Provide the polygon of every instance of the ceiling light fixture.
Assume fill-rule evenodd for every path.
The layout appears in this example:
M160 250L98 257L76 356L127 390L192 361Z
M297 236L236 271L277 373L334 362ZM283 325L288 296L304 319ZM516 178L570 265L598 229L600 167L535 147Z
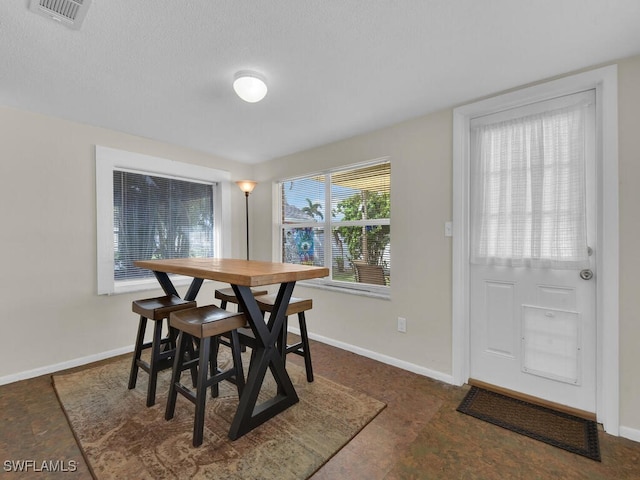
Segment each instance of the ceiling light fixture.
M267 86L264 77L257 73L249 71L241 71L236 74L233 84L233 87L237 95L243 100L250 103L256 103L263 99L267 93Z

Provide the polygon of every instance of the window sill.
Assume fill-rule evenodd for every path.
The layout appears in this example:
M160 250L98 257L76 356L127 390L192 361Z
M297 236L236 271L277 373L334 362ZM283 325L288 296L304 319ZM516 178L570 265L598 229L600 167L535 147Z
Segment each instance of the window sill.
M380 289L376 291L368 290L357 288L351 288L332 284L309 281L301 281L296 284L305 287L313 288L352 295L374 298L385 300L391 300L391 294L390 287L380 287Z
M335 292L384 300L391 300L391 294L390 287L378 287L377 291L370 290L359 288L351 288L340 285L316 282L311 280L296 282L300 286ZM148 278L148 279L125 281L121 281L114 285L114 291L108 295L114 295L162 289L155 278ZM180 287L189 286L193 279L189 277L177 275L170 276L172 282L175 287Z
M146 279L122 281L117 282L114 284L113 291L108 295L114 295L137 292L162 289L156 278L146 278ZM191 284L192 278L184 276L170 275L171 281L175 287L187 286Z

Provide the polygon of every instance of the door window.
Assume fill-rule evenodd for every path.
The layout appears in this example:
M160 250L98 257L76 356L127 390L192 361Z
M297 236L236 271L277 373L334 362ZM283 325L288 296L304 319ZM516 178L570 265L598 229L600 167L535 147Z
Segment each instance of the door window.
M472 156L471 161L473 183L471 187L471 262L477 264L519 266L564 269L580 269L589 267L587 240L587 212L585 157L587 146L586 130L590 111L594 104L594 92L588 91L472 120L471 125Z

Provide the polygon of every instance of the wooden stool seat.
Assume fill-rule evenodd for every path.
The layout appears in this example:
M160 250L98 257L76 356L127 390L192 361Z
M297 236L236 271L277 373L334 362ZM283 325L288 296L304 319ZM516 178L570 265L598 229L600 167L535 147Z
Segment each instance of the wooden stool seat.
M215 290L214 295L216 299L221 300L221 308L226 309L228 303L238 304L238 300L232 288L228 286L228 288L219 289ZM251 291L254 296L265 295L269 292L267 290L259 289L251 289Z
M170 326L184 332L194 337L201 339L222 334L246 326L246 319L244 313L238 313L230 312L213 305L200 307L179 312L170 316Z
M287 344L287 335L288 319L286 318L284 323L281 343L283 350L283 357L286 362L286 354L293 353L304 357L306 374L308 382L313 382L313 373L310 349L306 323L305 311L312 309L312 299L291 297L286 312L286 317L293 315L297 314L300 328L300 341L293 344ZM256 296L256 301L259 307L262 312L273 312L277 296L275 293L270 295ZM242 339L248 346L252 346L253 333L248 329L241 329L240 332Z
M141 369L149 374L146 406L154 406L158 372L171 367L175 352L177 332L169 328L169 336L163 339L162 334L164 320L167 319L167 326L170 313L181 310L197 307L196 301L186 301L174 295L158 297L132 301L132 310L140 316L138 330L128 384L129 389L135 388L139 369ZM152 342L144 342L147 321L155 322ZM149 362L141 359L142 351L151 348L151 357Z
M174 295L167 296L132 301L132 308L133 312L145 317L145 318L156 321L168 318L170 313L173 311L197 307L196 301L190 301L184 300Z
M218 385L223 379L235 382L240 397L245 384L237 329L246 325L246 319L243 313L228 312L214 305L172 312L170 316L170 326L179 332L177 346L165 414L165 420L173 419L178 392L195 405L195 414L193 434L193 446L196 447L202 444L205 412L206 394L207 388L211 386L212 397L218 396ZM222 334L230 334L233 366L226 370L220 370L217 365L218 337ZM197 364L197 376L195 392L180 383L181 372ZM195 337L199 342L199 347L194 358L186 359L184 353Z
M301 313L312 308L312 299L306 299L294 297L291 297L286 313L287 316ZM272 312L274 307L277 296L276 294L269 294L269 295L256 296L256 300L261 311L266 312Z

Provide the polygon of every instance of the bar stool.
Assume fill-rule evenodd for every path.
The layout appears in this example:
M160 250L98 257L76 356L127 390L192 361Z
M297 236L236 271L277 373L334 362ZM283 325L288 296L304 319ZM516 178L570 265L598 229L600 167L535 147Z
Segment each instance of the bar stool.
M215 290L214 294L215 298L221 301L220 306L222 309L226 309L228 303L239 304L238 300L234 293L233 288L229 287L227 288L219 289ZM251 289L251 293L255 296L265 295L268 294L268 291L263 289Z
M196 302L184 300L174 295L132 301L132 311L140 315L139 325L129 379L128 390L136 387L138 372L140 368L149 374L146 407L154 406L158 372L171 367L176 345L177 332L169 327L169 336L163 339L162 334L164 319L168 319L171 312L197 307ZM147 320L155 322L152 342L144 342ZM149 363L141 359L142 351L151 348L151 357Z
M291 297L286 313L283 329L281 344L283 349L283 358L286 362L286 354L293 353L304 357L307 381L312 383L314 379L306 322L305 311L312 309L312 299L307 299ZM298 314L301 341L292 344L287 344L287 336L288 316ZM277 296L275 293L270 295L256 296L258 306L262 312L272 312L274 307ZM241 337L241 342L246 343L250 348L255 342L252 330L245 328L239 330Z
M218 383L224 380L234 380L240 397L245 384L237 328L247 325L244 314L230 312L213 305L174 312L170 316L170 326L179 331L177 349L174 361L165 415L166 420L173 419L178 392L195 405L195 414L192 446L197 447L202 445L207 387L212 387L212 398L218 395ZM217 363L218 344L217 337L224 333L230 333L233 367L223 371L218 368ZM181 372L196 364L198 372L195 392L180 383ZM186 360L184 353L194 339L200 340L196 358Z
M220 289L216 289L214 293L215 298L221 301L219 306L223 309L226 309L228 303L230 303L238 305L238 311L242 311L241 310L239 303L234 291L231 287ZM268 291L263 289L255 289L250 289L253 296L257 296L264 295L268 294ZM219 343L230 347L229 341L225 338L219 338ZM243 353L246 349L245 345L241 345L241 350Z

